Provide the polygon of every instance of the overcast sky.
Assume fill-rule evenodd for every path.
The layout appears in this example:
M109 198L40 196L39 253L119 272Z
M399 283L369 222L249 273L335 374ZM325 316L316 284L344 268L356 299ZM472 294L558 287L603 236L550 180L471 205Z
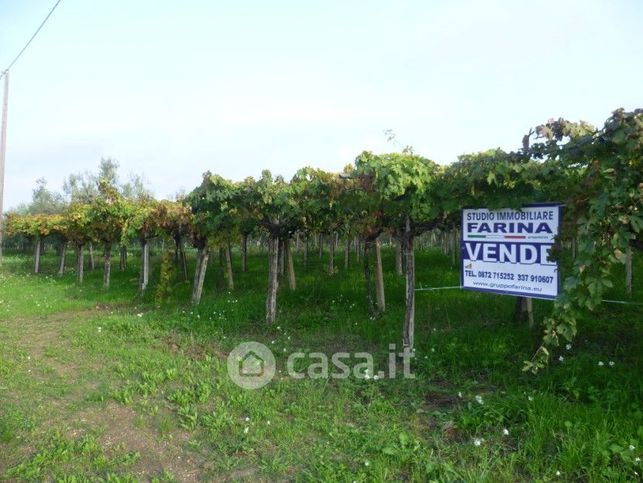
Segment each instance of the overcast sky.
M443 1L418 0L256 1L63 0L40 34L12 70L10 86L5 208L29 200L36 178L43 177L57 190L68 173L95 169L101 157L117 158L123 174L143 172L154 193L161 198L195 187L206 169L235 180L258 175L265 167L290 177L298 167L309 165L339 171L363 150L394 151L382 132L392 128L399 142L440 163L451 163L459 154L497 147L516 149L528 128L557 116L601 124L616 107L643 108L643 2L639 0ZM0 0L0 70L10 62L53 5L54 0Z

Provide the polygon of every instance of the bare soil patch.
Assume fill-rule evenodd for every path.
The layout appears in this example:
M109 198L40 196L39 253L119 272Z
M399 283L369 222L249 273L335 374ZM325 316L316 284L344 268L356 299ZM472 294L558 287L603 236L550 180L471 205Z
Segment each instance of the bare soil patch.
M203 469L203 462L200 456L186 449L185 445L189 439L188 433L180 430L173 431L170 436L161 437L156 430L147 426L144 419L141 425L138 413L133 408L110 401L106 406L86 410L76 415L77 429L71 432L71 436L76 437L85 430L97 431L100 435L97 440L106 451L115 450L140 453L140 458L130 470L137 478L148 480L167 471L179 481L184 482L196 482Z

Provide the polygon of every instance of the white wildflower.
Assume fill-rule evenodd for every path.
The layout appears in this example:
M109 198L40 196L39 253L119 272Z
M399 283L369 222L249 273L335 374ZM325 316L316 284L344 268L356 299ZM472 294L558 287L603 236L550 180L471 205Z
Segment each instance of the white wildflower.
M475 398L476 402L481 405L484 403L482 397L480 395L476 395Z
M507 428L503 428L502 432L504 436L508 436L509 434L509 430Z
M631 451L635 450L635 446L630 444L629 446L629 450Z
M144 314L142 313L138 313L137 316L138 317L140 318L143 317Z
M564 357L561 355L558 360L561 362L565 361L564 360Z
M244 434L248 434L249 430L249 427L245 427L244 430Z
M603 361L599 361L598 364L599 367L605 366L604 365Z
M612 367L616 364L615 363L614 361L609 361L609 366Z
M474 438L473 443L476 446L481 446L481 445L484 440L485 439L478 438Z
M561 476L561 472L560 471L556 471L556 476Z
M571 350L572 346L572 344L571 343L567 343L565 347L567 351Z

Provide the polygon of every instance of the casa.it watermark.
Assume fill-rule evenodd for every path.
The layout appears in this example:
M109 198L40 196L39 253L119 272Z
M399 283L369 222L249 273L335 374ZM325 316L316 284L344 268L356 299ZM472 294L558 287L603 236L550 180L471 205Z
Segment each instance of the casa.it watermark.
M396 344L390 344L389 349L387 370L379 370L376 374L373 355L367 352L336 352L330 355L320 352L293 352L288 356L285 367L285 372L288 377L295 379L347 379L352 377L356 379L393 379L397 377L415 378L411 371L410 362L414 354L408 347L397 353ZM263 344L251 341L242 343L236 346L229 355L227 361L229 375L233 382L245 389L258 389L269 383L277 373L277 366L275 358L271 350ZM401 372L398 366L398 360L401 360Z

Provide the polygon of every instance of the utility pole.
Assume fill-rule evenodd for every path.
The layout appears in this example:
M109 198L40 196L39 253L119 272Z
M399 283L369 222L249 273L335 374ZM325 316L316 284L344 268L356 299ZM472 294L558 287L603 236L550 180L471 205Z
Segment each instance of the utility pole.
M4 77L4 92L2 108L2 116L0 128L0 265L2 262L3 217L4 182L6 147L7 113L8 109L9 71L19 59L33 41L62 0L57 0L47 15L24 46L10 63L4 71L0 73L0 78Z
M2 119L0 129L0 265L2 262L2 251L3 229L3 211L4 189L5 158L6 154L6 140L8 101L9 79L9 70L4 71L4 91L2 109Z

